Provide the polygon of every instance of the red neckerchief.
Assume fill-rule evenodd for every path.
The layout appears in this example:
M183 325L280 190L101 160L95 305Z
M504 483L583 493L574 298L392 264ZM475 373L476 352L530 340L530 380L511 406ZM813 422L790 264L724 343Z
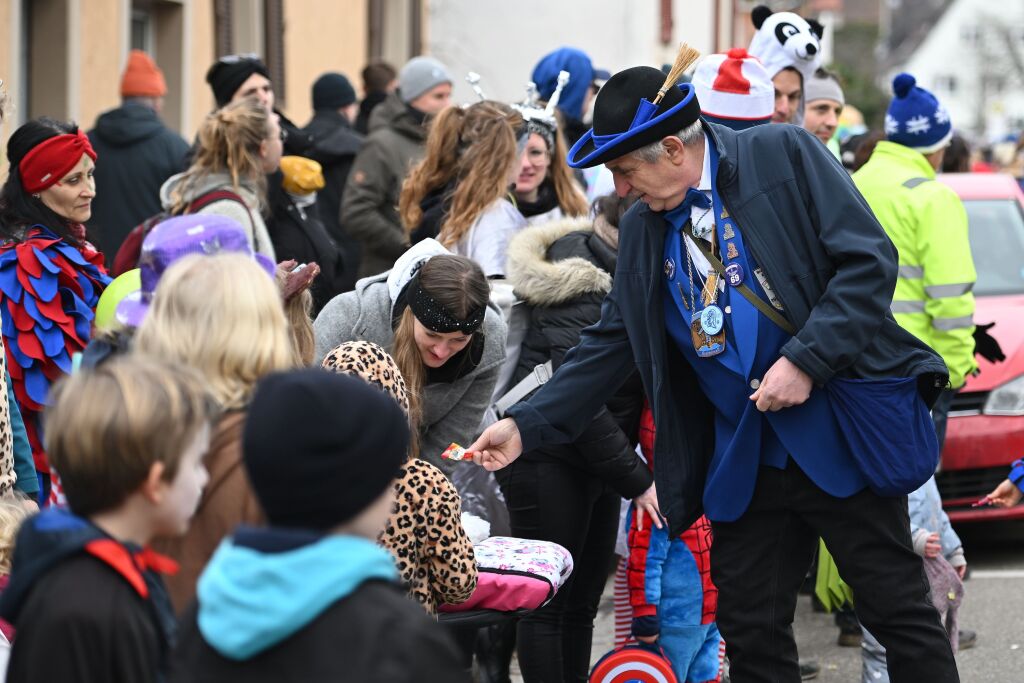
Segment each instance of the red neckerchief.
M87 543L84 547L85 551L107 564L118 572L136 591L144 599L149 599L149 590L142 573L148 571L171 575L176 574L180 566L171 558L161 555L148 547L138 552L134 553L118 541L111 539L98 539Z

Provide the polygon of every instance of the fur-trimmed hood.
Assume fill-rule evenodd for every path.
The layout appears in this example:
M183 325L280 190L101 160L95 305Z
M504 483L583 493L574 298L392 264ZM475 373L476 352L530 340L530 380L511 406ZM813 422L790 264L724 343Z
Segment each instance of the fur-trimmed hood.
M541 306L558 305L587 294L605 295L612 289L612 275L591 261L581 257L572 257L554 261L548 260L548 251L555 242L569 234L583 232L593 237L593 220L586 218L570 218L530 227L523 230L512 239L508 247L507 275L509 282L513 284L517 296L532 305Z

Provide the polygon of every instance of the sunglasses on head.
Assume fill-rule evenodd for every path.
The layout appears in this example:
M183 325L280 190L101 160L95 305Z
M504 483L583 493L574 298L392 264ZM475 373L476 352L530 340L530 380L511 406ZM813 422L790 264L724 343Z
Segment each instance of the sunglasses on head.
M217 63L229 65L231 64L235 64L247 61L261 61L259 55L255 53L243 53L237 54L224 55L217 60Z

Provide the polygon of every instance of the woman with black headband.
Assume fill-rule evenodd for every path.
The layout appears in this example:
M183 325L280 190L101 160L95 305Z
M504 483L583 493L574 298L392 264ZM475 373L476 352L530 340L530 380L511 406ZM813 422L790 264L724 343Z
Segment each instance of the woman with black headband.
M373 342L391 352L408 386L410 397L410 417L418 437L419 457L450 473L453 465L439 456L451 442L466 442L476 434L492 394L505 356L506 327L499 312L488 306L490 288L482 270L473 260L450 253L433 240L425 240L399 258L391 272L358 281L355 290L335 297L325 306L314 323L317 363L342 342L361 340Z
M6 152L11 165L0 195L0 311L7 362L17 403L23 417L41 484L41 500L45 500L53 484L56 492L51 499L60 502L59 487L52 479L43 444L41 417L51 383L72 371L72 355L83 350L89 340L97 301L110 280L103 265L103 257L87 239L84 223L89 219L96 188L93 173L97 156L85 134L74 124L43 118L26 123L11 135Z

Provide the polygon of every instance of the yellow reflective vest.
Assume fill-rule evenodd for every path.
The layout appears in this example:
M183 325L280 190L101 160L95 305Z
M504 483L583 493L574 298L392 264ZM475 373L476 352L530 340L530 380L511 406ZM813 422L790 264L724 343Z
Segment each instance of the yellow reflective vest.
M976 370L973 317L975 305L973 291L976 275L968 237L968 221L962 202L953 190L935 180L935 171L921 153L899 144L883 141L878 143L869 161L852 176L854 181L899 252L898 278L891 307L897 323L939 352L949 369L951 388L961 388L967 375Z

